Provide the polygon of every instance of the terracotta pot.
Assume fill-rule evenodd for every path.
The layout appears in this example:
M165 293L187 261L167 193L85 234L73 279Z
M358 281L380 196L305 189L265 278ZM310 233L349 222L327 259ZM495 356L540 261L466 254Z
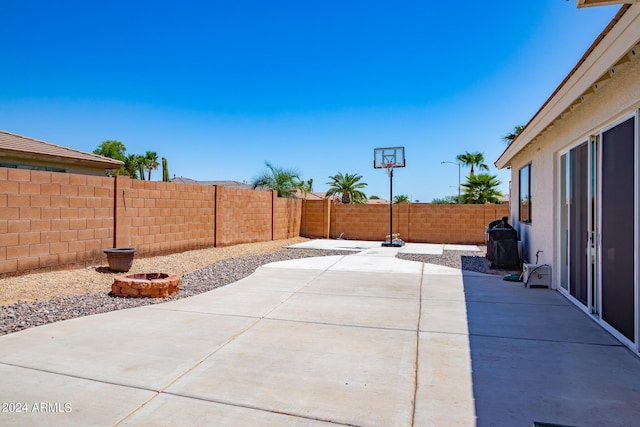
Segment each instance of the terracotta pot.
M116 272L125 272L129 271L132 266L134 257L136 250L135 248L114 248L110 249L105 249L104 252L107 256L107 260L109 265L109 269Z

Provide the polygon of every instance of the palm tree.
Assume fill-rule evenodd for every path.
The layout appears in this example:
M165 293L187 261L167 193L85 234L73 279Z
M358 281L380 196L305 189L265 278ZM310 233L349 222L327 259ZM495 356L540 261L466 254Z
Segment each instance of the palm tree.
M252 185L254 189L262 187L277 191L278 197L289 198L295 197L294 192L297 189L301 189L305 184L300 180L299 173L293 169L286 169L274 166L268 162L264 162L268 170L264 172L258 177L253 180Z
M148 181L151 181L151 174L152 170L157 169L159 165L157 152L147 151L143 157L144 161L143 165L144 169L148 171Z
M503 143L504 142L508 145L510 145L517 136L521 133L525 126L521 125L516 125L513 130L504 136L502 137Z
M500 203L501 192L496 189L501 184L496 175L482 174L478 174L476 175L469 175L467 178L467 182L462 184L463 189L462 199L462 203L471 204Z
M406 195L396 195L393 200L393 203L398 204L407 203L411 203L409 197Z
M363 178L358 174L351 174L347 173L343 175L340 171L338 174L328 177L332 180L326 183L331 186L326 193L326 197L336 194L341 196L341 200L343 204L356 203L366 203L367 197L360 189L364 188L368 184L359 181Z
M484 162L484 154L480 152L472 153L466 152L463 154L461 154L456 157L459 162L465 166L470 166L471 168L470 175L474 175L474 167L478 167L478 169L487 171L489 170L488 166Z
M141 164L143 160L143 156L138 155L134 154L128 154L125 159L123 167L126 175L133 179L138 179L138 172L140 168ZM141 177L144 179L144 176Z

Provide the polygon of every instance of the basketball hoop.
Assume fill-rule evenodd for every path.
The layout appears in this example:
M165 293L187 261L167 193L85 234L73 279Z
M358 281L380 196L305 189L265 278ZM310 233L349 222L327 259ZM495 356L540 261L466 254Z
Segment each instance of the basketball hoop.
M374 168L386 169L389 177L390 183L389 210L389 234L386 239L382 244L383 247L399 247L405 244L399 238L399 234L393 232L393 168L404 168L406 165L404 151L404 147L390 147L388 148L378 148L374 149Z
M396 165L395 162L385 162L381 164L384 166L382 167L387 169L387 172L389 176L392 174L392 170L395 166Z

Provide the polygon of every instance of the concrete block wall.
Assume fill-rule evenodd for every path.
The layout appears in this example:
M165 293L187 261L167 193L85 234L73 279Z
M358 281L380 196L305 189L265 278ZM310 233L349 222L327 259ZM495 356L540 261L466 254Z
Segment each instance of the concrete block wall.
M225 187L217 187L216 208L216 246L226 246L237 244L272 240L272 225L273 193L269 191L259 191Z
M112 246L114 221L114 191L112 178L6 168L0 168L0 274L50 268L103 258L102 250Z
M115 247L134 247L139 254L149 255L163 253L176 252L215 246L215 206L216 188L212 186L205 186L164 182L132 180L128 177L118 176L115 180L117 210L116 212Z
M137 257L211 247L294 237L300 233L302 200L278 199L273 192L234 189L230 188L132 180L127 177L104 177L4 168L0 168L0 276L42 269L53 269L76 264L85 265L106 265L105 249L115 247L133 247L137 249Z
M331 202L327 199L322 200L304 200L302 203L302 214L300 235L313 238L329 238L330 234L330 216Z
M509 204L469 205L465 204L457 205L451 204L447 205L427 204L411 204L409 217L411 225L409 239L413 242L437 242L455 244L473 243L477 244L486 243L486 227L490 221L509 215Z
M335 202L332 206L331 215L332 221L330 234L332 238L339 238L341 235L343 239L358 240L384 240L389 233L390 229L390 223L389 218L390 210L389 205L367 205L351 204L345 205ZM400 238L409 242L408 204L402 204L400 205L393 205L393 233L400 233Z
M217 187L132 180L126 177L105 177L4 168L0 168L0 275L18 273L40 269L51 269L74 264L105 263L104 249L115 247L135 247L139 256L176 252L209 247L288 238L300 235L317 238L338 238L382 241L389 232L389 205L345 205L332 203L328 200L310 201L277 198L274 192ZM485 226L492 220L508 215L508 205L454 205L402 204L393 206L394 232L407 242L485 243Z
M273 234L272 239L275 240L286 239L296 237L300 235L302 211L302 199L278 198L275 192L273 194Z
M400 238L408 242L422 242L460 244L467 243L480 244L485 243L485 232L487 224L491 221L509 215L509 204L491 205L447 205L425 204L393 204L393 233L400 233ZM344 205L337 203L328 204L328 201L304 201L303 208L301 235L308 237L342 238L353 240L384 240L389 233L389 205ZM322 234L328 228L328 233ZM329 206L327 211L324 206Z

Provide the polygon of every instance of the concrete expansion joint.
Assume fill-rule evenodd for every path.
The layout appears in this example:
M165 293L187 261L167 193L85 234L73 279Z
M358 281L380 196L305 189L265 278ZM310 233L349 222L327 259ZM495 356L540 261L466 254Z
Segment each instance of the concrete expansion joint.
M193 365L186 369L181 373L177 375L158 391L163 391L170 387L174 384L180 379L191 372L202 364L206 360L212 356L244 334L252 328L263 319L254 317L255 321L251 323L245 328L239 332L232 336L227 340L218 346L212 351L209 352L199 359Z
M273 317L265 318L267 320L292 323L307 324L329 326L342 327L362 329L372 330L391 331L414 332L414 329L373 326L350 324L338 323L322 322L303 320L299 320L285 319Z
M72 378L104 384L111 385L133 389L153 392L156 393L161 393L161 390L159 390L147 387L138 386L112 381L108 381L84 376L65 373L55 371L46 369L36 368L28 366L17 364L4 362L0 362L0 365L10 366L33 371L41 372L49 374L56 375L64 377Z
M464 302L469 303L480 304L501 305L505 305L512 306L510 305L533 306L560 307L572 309L576 308L571 305L564 303L546 303L548 302L540 303L533 302L513 301L495 301L477 300L469 299Z
M256 410L262 412L280 415L284 415L307 420L329 423L339 426L354 427L366 427L359 424L344 423L329 419L304 415L291 412L279 411L264 408L252 405L243 404L217 399L208 399L188 394L165 392L159 394L161 394L192 399L207 402L230 406L238 408Z
M414 378L414 384L412 404L412 411L411 426L415 425L416 410L416 406L419 384L419 376L420 344L420 334L421 332L420 328L422 313L423 290L424 278L425 278L424 271L425 264L423 263L421 267L420 277L419 296L418 317L416 325L415 365Z
M554 339L531 338L508 336L498 335L482 334L478 334L470 333L468 334L462 334L472 337L497 338L500 339L520 341L535 342L546 342L551 343L566 344L587 346L610 347L618 347L627 348L624 344L620 343L601 343L595 342L575 341L563 339L564 340Z

